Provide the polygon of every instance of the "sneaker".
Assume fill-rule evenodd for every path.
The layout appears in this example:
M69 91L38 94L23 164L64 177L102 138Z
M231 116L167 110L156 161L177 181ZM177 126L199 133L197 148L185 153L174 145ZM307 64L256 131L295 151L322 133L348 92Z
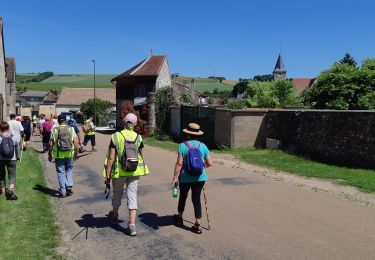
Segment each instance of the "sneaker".
M68 186L66 189L66 195L69 196L73 194L72 186Z
M113 212L114 211L110 211L108 215L108 220L111 225L117 225L119 223L118 218L118 216L115 216Z
M16 195L13 190L7 190L5 194L7 200L16 200L18 199Z
M59 192L58 195L59 198L65 198L68 196L65 194L63 194Z
M129 224L127 228L125 230L125 234L129 235L130 236L136 236L137 232L136 234L136 229L135 224Z
M96 152L97 150L98 149L92 148L92 152Z
M198 234L202 234L202 227L201 229L200 224L195 223L191 228L191 231L194 233Z

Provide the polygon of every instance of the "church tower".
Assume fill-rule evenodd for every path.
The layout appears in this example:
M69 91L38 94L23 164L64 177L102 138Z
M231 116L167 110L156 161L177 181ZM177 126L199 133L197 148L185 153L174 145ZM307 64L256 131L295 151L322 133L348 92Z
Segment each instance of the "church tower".
M279 54L275 67L273 73L274 80L279 79L286 79L286 72L283 60L281 56L281 54Z

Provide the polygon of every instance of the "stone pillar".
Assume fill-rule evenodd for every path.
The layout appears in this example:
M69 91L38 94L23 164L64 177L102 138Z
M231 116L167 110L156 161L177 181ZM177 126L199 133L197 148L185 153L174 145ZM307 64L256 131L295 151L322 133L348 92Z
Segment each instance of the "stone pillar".
M156 109L155 94L154 92L150 92L149 94L148 92L148 118L149 134L152 135L155 133L156 125Z

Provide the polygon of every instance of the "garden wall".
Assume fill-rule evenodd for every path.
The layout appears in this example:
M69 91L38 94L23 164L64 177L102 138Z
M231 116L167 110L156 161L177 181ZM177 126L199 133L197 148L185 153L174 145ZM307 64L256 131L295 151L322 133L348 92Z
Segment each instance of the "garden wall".
M282 110L280 111L269 111L264 119L263 123L265 127L260 132L261 136L280 140L282 149L293 153L306 155L316 160L342 165L370 168L375 168L375 112L367 111L348 111L326 110ZM263 137L261 144L264 148L265 140Z

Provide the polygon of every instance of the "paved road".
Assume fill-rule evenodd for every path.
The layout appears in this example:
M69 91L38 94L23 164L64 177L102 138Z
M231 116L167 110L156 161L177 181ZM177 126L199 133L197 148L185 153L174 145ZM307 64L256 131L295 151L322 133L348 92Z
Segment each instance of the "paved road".
M350 201L340 199L302 187L295 186L253 174L247 171L216 164L208 170L210 180L206 185L211 226L211 231L204 230L201 236L174 226L171 219L177 207L177 200L172 198L170 184L176 154L171 152L147 146L145 150L145 159L153 173L141 179L139 193L138 236L134 238L126 236L123 232L127 221L126 199L120 211L120 219L124 221L115 229L108 226L105 216L111 208L110 199L105 200L103 180L100 175L106 150L110 137L98 134L97 138L99 151L95 153L89 153L80 158L76 165L75 176L74 195L61 201L61 215L63 224L74 251L79 259L126 259L132 257L139 259L191 259L195 258L210 259L375 259L375 208L362 206ZM47 164L48 180L51 188L58 188L55 172L52 164ZM193 210L190 199L187 203L185 219L193 222ZM86 227L89 227L86 240L86 230L75 236ZM207 225L204 215L203 226ZM190 223L184 222L190 227Z

